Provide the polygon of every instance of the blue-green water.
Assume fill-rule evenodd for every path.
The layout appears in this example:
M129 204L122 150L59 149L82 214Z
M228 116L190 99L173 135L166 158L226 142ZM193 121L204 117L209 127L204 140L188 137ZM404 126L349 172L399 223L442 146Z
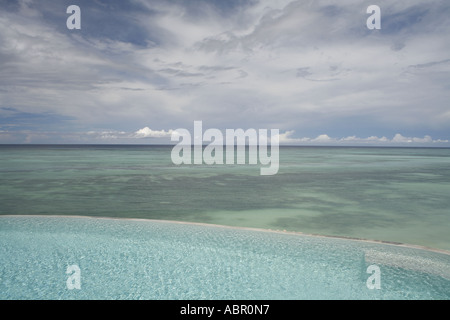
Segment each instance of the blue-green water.
M260 176L260 165L173 165L170 156L171 146L0 146L0 215L79 215L173 220L270 229L398 242L450 250L450 149L286 147L280 149L280 171L274 176Z

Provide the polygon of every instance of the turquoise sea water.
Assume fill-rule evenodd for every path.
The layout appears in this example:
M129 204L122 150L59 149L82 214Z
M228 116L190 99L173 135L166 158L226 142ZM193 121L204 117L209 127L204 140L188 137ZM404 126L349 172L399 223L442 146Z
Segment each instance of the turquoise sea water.
M171 146L0 146L0 215L79 215L173 220L259 228L399 242L450 250L450 149L400 148L338 148L316 147L281 147L279 173L272 176L260 176L260 165L173 165L170 156Z

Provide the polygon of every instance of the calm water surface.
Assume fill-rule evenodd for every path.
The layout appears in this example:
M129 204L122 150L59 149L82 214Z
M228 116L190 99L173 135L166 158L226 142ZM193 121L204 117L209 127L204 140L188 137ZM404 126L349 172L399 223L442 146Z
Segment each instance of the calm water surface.
M74 215L172 220L291 231L327 235L353 237L406 243L450 250L450 149L414 148L370 148L280 147L280 171L274 176L260 176L260 165L174 165L170 158L172 146L0 146L0 215Z

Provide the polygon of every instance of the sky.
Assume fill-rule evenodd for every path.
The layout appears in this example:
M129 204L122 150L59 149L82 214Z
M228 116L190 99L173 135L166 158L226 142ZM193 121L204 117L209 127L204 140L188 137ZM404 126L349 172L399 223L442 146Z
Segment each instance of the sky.
M280 144L319 145L365 145L450 146L450 2L446 0L373 0L369 1L341 0L70 0L0 0L0 143L115 143L149 144L170 143L171 133L178 128L193 130L194 121L202 121L204 129L279 129ZM367 7L375 4L381 8L381 30L367 28ZM70 5L79 5L81 29L67 29L66 22L71 15L65 12Z

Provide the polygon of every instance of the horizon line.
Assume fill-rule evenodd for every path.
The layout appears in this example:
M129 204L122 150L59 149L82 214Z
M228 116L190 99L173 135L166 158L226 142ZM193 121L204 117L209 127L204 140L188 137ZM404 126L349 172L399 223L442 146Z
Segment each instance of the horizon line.
M280 143L278 147L291 147L322 148L394 148L417 149L450 149L450 146L419 145L415 146L404 143L386 145L366 144L368 145L358 144L310 144L284 144ZM174 147L178 144L175 143L171 144L163 143L157 144L159 143L140 144L136 143L0 143L0 147L7 146L144 146ZM214 145L215 146L233 146L234 145L221 144ZM193 148L195 144L186 144L185 147L191 146ZM202 144L202 147L210 146L210 144ZM251 145L246 144L245 147L249 147ZM269 142L267 146L271 146ZM253 146L261 146L258 144Z

